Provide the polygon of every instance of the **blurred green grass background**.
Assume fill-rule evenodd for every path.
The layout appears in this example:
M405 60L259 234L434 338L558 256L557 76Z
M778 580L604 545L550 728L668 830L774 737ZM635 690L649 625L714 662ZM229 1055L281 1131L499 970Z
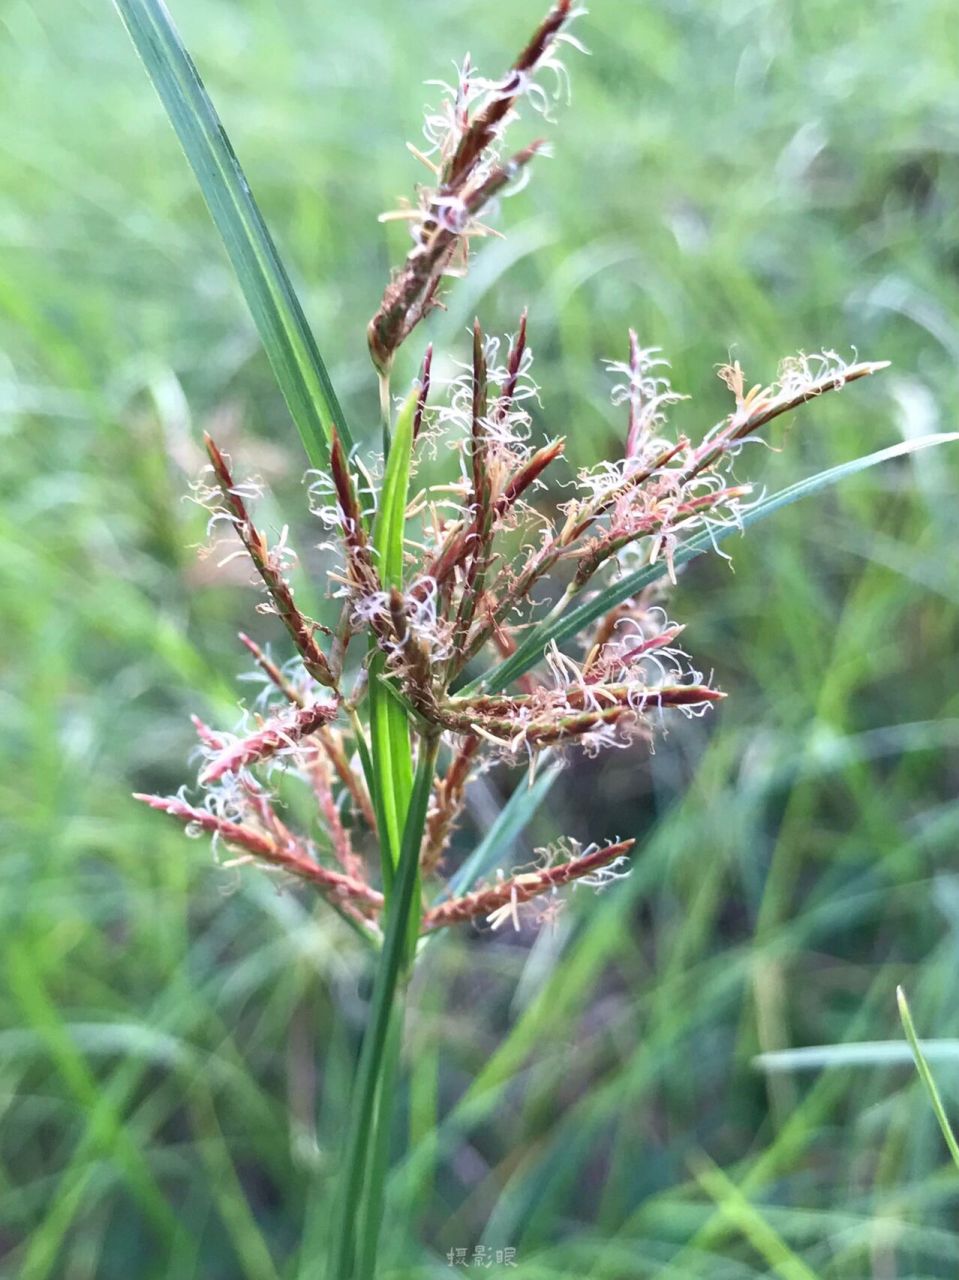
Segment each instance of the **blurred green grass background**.
M319 1277L328 1191L366 996L351 941L308 901L253 872L215 872L207 849L129 800L131 790L173 790L188 777L189 711L233 721L245 666L236 628L277 640L243 580L197 559L203 515L182 499L200 466L199 432L212 423L246 466L265 475L307 567L317 570L298 443L192 177L116 16L105 0L4 0L0 8L0 433L3 694L0 1223L3 1275L25 1277ZM600 898L577 893L556 929L532 939L451 937L427 955L415 991L406 1055L411 1069L381 1262L384 1276L448 1276L447 1249L514 1248L522 1277L948 1277L959 1267L959 1184L908 1061L879 1049L872 1063L759 1072L758 1052L900 1038L893 988L904 982L923 1036L959 1036L959 951L956 454L948 449L874 471L732 543L734 565L698 562L683 575L672 605L697 661L732 695L711 721L567 775L526 839L641 835L633 876ZM906 436L954 428L959 327L959 45L950 1L599 0L577 28L593 56L569 56L575 95L529 188L502 208L507 240L488 244L431 336L455 347L475 309L490 329L510 330L528 300L546 432L567 434L573 464L616 453L623 435L599 360L622 355L629 324L671 358L675 385L693 396L673 421L705 428L726 410L713 366L738 357L750 382L768 381L782 355L826 346L895 362L891 371L806 410L771 452L748 453L752 476L770 488ZM173 9L286 259L357 433L375 437L376 399L362 335L404 236L375 222L420 175L403 142L417 137L428 77L444 77L466 50L493 73L541 15L536 0L328 4L294 0L192 0ZM936 1067L946 1106L959 1112L958 1054ZM487 800L514 781L494 774Z

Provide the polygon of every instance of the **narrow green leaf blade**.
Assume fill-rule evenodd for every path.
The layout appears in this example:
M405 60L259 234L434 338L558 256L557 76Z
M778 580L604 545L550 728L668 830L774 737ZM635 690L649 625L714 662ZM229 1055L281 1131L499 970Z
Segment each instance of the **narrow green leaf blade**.
M407 398L399 412L395 426L373 533L373 542L382 583L387 588L402 587L405 521L413 443L413 425L419 391L414 390Z
M499 691L538 664L550 642L561 644L582 632L588 625L666 574L666 565L660 561L619 579L582 604L533 629L510 657L461 690L463 694ZM820 472L760 501L742 517L741 528L746 528L784 507L831 486L850 476L887 461L959 439L959 433L942 433L912 439ZM673 559L677 566L693 559L740 530L740 526L727 526L700 533L676 549Z
M383 685L381 678L385 669L384 655L377 648L371 656L369 690L370 726L375 792L381 838L381 853L385 890L389 894L394 869L399 860L400 846L413 779L409 721L403 708ZM383 483L373 534L373 544L382 583L385 588L402 587L405 521L413 438L413 426L417 397L415 392L407 398L398 416Z
M903 989L900 985L897 989L897 999L901 1020L920 1077L929 1097L931 1105L953 1162L959 1169L959 1144L946 1113L939 1091L917 1036L908 1003Z
M161 100L196 177L225 246L275 374L313 467L327 466L330 428L334 423L348 452L352 445L345 418L307 321L235 154L205 88L162 0L113 0Z

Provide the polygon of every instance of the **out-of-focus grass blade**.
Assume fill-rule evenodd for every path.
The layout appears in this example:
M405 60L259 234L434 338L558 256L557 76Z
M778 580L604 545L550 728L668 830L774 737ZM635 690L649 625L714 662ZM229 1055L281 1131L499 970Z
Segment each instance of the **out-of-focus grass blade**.
M817 1276L789 1246L759 1210L713 1161L701 1153L691 1163L696 1180L717 1206L722 1216L742 1234L770 1266L771 1272L785 1280L817 1280Z
M909 1046L899 1041L865 1041L856 1043L822 1045L766 1052L756 1055L751 1062L755 1069L769 1073L784 1071L815 1071L833 1068L878 1067L899 1065L913 1061L913 1054ZM926 1060L953 1063L959 1062L959 1040L955 1039L924 1040L920 1047Z
M383 685L379 677L384 673L384 655L376 648L371 658L369 688L371 741L375 797L378 813L385 890L389 892L395 867L399 859L401 839L412 786L412 763L408 718L403 708ZM373 540L381 581L386 589L402 587L405 518L413 438L413 423L418 393L411 393L398 415L374 525Z
M521 784L515 789L478 846L450 880L448 889L441 897L455 896L467 893L479 879L497 868L509 854L513 842L526 826L546 797L563 768L562 764L554 764L542 771L531 786Z
M897 998L900 1016L919 1075L929 1096L931 1104L953 1162L959 1169L959 1145L945 1110L936 1084L917 1036L908 1003L902 987L897 987Z
M661 560L618 580L582 604L532 630L511 656L460 691L464 694L499 691L527 672L541 660L545 649L552 642L560 644L577 634L616 605L637 594L648 585L666 574L667 566ZM940 433L909 440L823 471L762 500L743 515L740 526L744 529L784 507L831 486L852 475L887 461L912 454L931 447L959 440L959 433ZM739 526L725 526L704 531L676 549L673 559L677 566L691 560L740 530Z
M299 302L235 154L205 88L162 0L113 0L163 104L193 170L228 253L274 371L312 465L324 468L328 458L329 427L335 424L348 453L352 444L343 412Z
M193 1087L189 1101L192 1120L198 1136L197 1146L209 1175L208 1184L221 1219L234 1251L240 1272L246 1280L279 1280L279 1275L237 1172L233 1153L220 1125L206 1081L200 1076Z
M115 1099L100 1090L96 1076L73 1041L25 946L11 942L5 952L5 969L11 991L28 1022L47 1047L52 1063L88 1119L87 1137L90 1153L108 1154L121 1169L133 1198L142 1206L163 1245L175 1240L181 1228L144 1153L138 1148L115 1105ZM46 1280L62 1257L63 1239L87 1189L88 1180L85 1169L78 1178L70 1179L70 1194L60 1199L57 1208L31 1236L19 1273L31 1280Z

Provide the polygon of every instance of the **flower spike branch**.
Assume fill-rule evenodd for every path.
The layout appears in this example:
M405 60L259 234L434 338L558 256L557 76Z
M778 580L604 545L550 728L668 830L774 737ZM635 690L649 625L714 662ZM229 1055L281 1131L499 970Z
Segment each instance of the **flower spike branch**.
M329 890L322 873L344 874L364 905L364 919L376 923L388 899L389 883L376 887L373 860L358 851L376 836L376 811L365 770L364 681L347 704L337 675L351 638L363 633L394 707L406 708L414 741L438 736L449 744L451 764L432 784L420 854L423 874L441 871L470 779L492 757L532 761L545 748L594 754L652 738L673 716L701 716L724 696L692 666L659 595L646 594L614 609L581 639L581 657L549 647L539 668L518 689L497 694L456 694L456 679L469 663L514 652L518 635L635 562L658 562L669 579L674 550L702 529L738 523L751 486L730 482L732 467L745 442L776 417L883 367L875 363L845 364L831 352L786 361L775 383L747 391L739 365L720 370L736 401L730 414L694 443L684 434L669 440L665 410L680 399L660 371L665 363L630 335L628 363L611 365L612 373L628 380L613 387L613 399L626 408L623 458L579 472L574 495L553 521L529 505L527 496L562 457L561 440L534 447L528 403L536 393L525 318L506 346L473 325L471 358L437 404L426 403L423 375L415 410L424 431L446 440L460 459L459 476L426 489L406 516L399 572L404 586L384 585L360 496L367 486L333 434L330 472L313 485L336 499L324 519L336 532L342 560L330 570L331 590L343 600L346 624L335 663L320 647L317 628L298 610L283 571L283 555L268 545L249 508L254 485L237 482L222 452L208 442L217 487L199 492L214 525L225 518L239 536L298 655L282 669L245 635L241 639L268 680L265 715L237 739L203 728L205 810L154 797L147 802L216 835L224 843ZM295 837L283 847L262 832L264 798L277 771L315 794L326 844ZM429 905L434 892L425 880L417 918L421 932L490 916L500 885L476 888L477 910ZM518 884L511 920L529 900L579 878L574 861ZM559 605L536 605L531 590L558 582ZM340 815L344 800L359 825L354 836ZM323 850L342 870L326 868Z
M466 57L454 86L442 84L445 99L440 110L428 116L424 128L428 149L410 148L429 170L436 186L420 188L417 204L383 217L409 219L414 247L389 285L367 332L372 361L382 376L389 373L396 350L425 316L440 304L438 296L443 276L464 272L470 238L489 231L477 220L494 198L523 175L527 166L544 144L537 140L507 158L502 149L503 137L524 96L542 113L548 109L548 98L535 77L547 68L562 78L565 74L557 54L563 42L580 47L567 30L576 13L570 0L558 0L507 73L499 81L480 78Z

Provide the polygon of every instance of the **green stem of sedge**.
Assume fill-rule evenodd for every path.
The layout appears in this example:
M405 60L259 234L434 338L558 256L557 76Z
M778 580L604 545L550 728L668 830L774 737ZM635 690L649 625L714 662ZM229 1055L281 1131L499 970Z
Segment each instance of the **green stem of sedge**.
M328 1274L329 1280L358 1280L362 1273L356 1270L358 1224L363 1223L363 1259L373 1258L380 1224L378 1213L364 1213L364 1205L382 1206L382 1187L373 1184L385 1178L385 1161L376 1158L370 1168L371 1139L375 1122L381 1134L389 1123L395 1090L381 1092L380 1085L387 1063L387 1043L391 1020L398 1011L397 991L405 983L413 953L411 938L421 908L416 894L420 850L439 744L438 737L421 739L418 763L393 888L388 903L384 942L374 982L370 1016L363 1042L350 1114Z
M384 1210L386 1181L389 1168L390 1142L394 1106L399 1074L405 1006L405 990L398 993L394 1000L381 1068L365 1192L363 1199L363 1214L358 1235L358 1261L356 1269L357 1280L374 1280L378 1239Z

